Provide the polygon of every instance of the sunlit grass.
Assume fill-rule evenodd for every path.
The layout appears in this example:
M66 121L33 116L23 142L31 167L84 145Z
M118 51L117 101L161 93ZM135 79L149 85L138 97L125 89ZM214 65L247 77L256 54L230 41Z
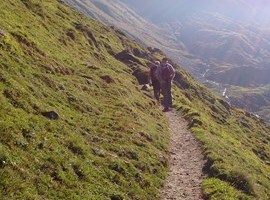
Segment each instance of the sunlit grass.
M1 51L0 70L0 140L0 187L2 199L124 199L152 199L157 198L167 170L166 163L166 150L168 139L167 123L152 99L146 96L138 89L137 82L131 74L132 70L112 57L107 51L118 53L128 47L141 48L123 36L97 22L89 20L71 10L65 6L52 0L41 2L32 0L14 1L1 1L0 10L0 29L7 35L0 38ZM46 118L41 114L45 111L55 111L59 116L59 120L51 120ZM144 138L143 133L151 138L151 142Z

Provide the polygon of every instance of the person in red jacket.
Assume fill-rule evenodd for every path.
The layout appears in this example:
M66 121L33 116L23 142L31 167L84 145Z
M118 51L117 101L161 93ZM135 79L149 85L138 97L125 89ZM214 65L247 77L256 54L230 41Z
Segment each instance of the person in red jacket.
M164 98L163 106L164 106L163 112L168 112L172 106L172 99L171 88L172 82L175 76L175 70L171 64L169 64L169 62L167 58L163 58L163 59L160 66L157 71L157 76L160 83L161 87L162 94Z

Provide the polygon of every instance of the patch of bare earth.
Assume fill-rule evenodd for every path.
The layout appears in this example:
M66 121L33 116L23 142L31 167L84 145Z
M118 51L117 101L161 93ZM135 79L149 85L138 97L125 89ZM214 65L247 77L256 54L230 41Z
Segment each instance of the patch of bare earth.
M169 169L169 173L164 187L161 193L161 200L203 200L201 188L201 184L204 176L202 171L204 166L205 162L201 146L196 140L192 134L188 129L188 123L182 118L173 111L166 114L169 120L171 137L170 142L170 152Z

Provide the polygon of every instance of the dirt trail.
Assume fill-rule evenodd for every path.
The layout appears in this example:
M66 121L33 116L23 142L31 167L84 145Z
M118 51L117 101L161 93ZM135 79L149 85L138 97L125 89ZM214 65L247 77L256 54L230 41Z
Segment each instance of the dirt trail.
M201 147L187 127L188 123L183 119L172 111L167 113L167 116L169 120L171 137L170 142L170 158L169 163L170 167L168 176L166 180L165 186L161 192L161 200L203 200L202 196L201 187L201 183L203 178L203 174L202 170L205 162Z

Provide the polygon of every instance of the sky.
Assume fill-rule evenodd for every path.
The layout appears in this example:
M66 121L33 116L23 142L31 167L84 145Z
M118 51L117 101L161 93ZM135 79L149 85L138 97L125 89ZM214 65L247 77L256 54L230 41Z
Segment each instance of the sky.
M182 17L187 14L188 15L195 12L217 12L232 18L241 20L248 21L256 22L265 24L266 23L270 23L270 0L165 0L167 1L161 0L135 0L120 0L131 5L140 13L153 20L167 20L178 19Z

